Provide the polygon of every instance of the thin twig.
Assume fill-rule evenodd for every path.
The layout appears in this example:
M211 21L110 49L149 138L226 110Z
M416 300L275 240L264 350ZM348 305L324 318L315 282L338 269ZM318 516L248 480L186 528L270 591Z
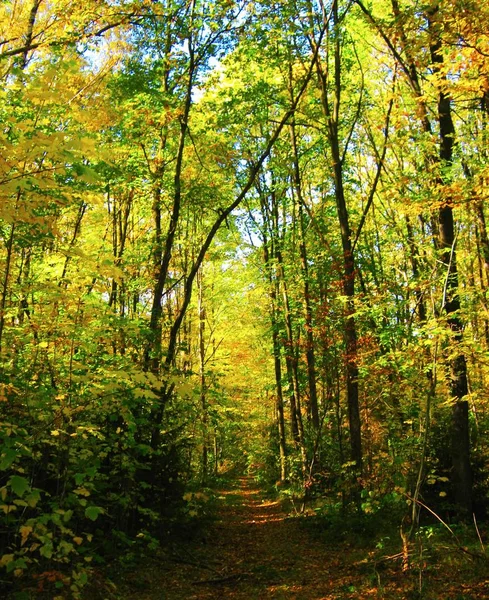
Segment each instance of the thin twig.
M421 506L427 510L450 532L457 543L457 548L462 552L474 558L483 559L481 558L485 558L480 554L469 551L467 548L463 547L458 537L448 524L436 513L430 508L425 504L418 499L413 499L409 494L405 493L403 494L410 500L417 503Z
M474 512L473 514L473 518L474 524L479 540L482 550L483 553L485 553L485 547L482 540L480 532L478 527L476 517Z
M216 584L223 583L235 580L240 580L245 577L250 576L250 573L243 572L245 573L237 573L233 574L223 577L213 579L201 580L192 582L192 585L199 585Z

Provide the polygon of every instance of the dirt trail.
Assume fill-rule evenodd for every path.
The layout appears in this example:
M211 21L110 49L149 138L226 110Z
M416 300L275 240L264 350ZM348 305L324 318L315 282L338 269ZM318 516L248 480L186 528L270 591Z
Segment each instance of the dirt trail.
M445 589L433 595L418 595L415 585L400 574L398 566L373 565L366 559L368 552L349 547L345 542L327 545L314 536L300 524L299 519L287 516L279 503L266 500L251 478L240 478L234 488L219 492L222 506L219 510L220 519L213 524L204 536L187 544L179 543L163 555L159 555L141 571L127 582L125 600L212 600L221 599L248 600L284 599L291 600L400 600L413 598L487 598L485 595L454 596Z
M199 542L176 546L160 564L152 564L139 582L131 582L140 589L126 596L127 600L207 600L221 598L241 600L287 599L308 600L332 600L352 598L371 598L377 595L359 595L357 585L358 573L353 578L343 552L329 550L301 528L297 519L288 517L278 502L267 501L251 477L241 477L233 489L219 491L223 507L219 511L220 518Z

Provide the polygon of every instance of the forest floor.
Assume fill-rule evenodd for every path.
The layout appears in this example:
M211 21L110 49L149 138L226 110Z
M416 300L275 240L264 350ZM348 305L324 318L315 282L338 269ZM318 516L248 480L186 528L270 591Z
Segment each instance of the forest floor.
M325 538L306 524L307 520L288 514L279 502L269 500L250 477L242 477L233 485L218 491L218 516L203 532L187 542L177 541L166 550L156 551L153 557L147 559L143 568L125 575L117 584L116 597L125 600L215 600L220 598L238 600L288 599L293 600L368 600L377 599L476 600L489 598L489 579L487 565L482 568L470 561L467 569L459 569L460 559L454 554L453 562L447 561L448 549L443 563L436 565L417 560L416 567L403 574L399 559L383 557L371 539L369 547L351 540Z

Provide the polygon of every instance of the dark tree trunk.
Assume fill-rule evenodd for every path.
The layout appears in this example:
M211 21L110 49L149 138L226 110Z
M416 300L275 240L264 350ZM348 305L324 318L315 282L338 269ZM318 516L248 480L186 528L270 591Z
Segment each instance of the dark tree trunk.
M468 403L465 399L468 393L466 356L458 352L450 361L450 389L454 402L452 412L452 485L455 503L462 514L472 513L472 482L470 458ZM452 199L445 196L438 213L439 235L439 244L442 251L442 260L446 270L446 288L443 307L448 317L448 324L453 334L453 343L457 345L463 340L463 324L460 317L460 301L458 291L458 276ZM440 142L440 165L442 174L452 164L455 139L455 130L452 118L450 97L440 88L438 98L438 115ZM432 37L430 52L435 73L440 74L443 62L442 45L439 29L438 7L434 7L428 14L429 28ZM446 183L441 173L439 184Z

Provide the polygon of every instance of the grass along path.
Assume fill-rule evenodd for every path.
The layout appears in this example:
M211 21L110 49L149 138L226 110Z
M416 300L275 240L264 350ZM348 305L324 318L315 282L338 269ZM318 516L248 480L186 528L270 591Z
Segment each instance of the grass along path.
M219 517L204 534L191 542L177 544L173 548L154 557L143 571L133 574L124 583L125 590L124 600L212 600L224 598L240 600L288 599L303 600L342 600L393 599L461 600L489 598L489 581L482 576L468 577L462 573L451 573L444 568L416 569L407 574L402 574L400 563L394 560L379 560L379 551L351 541L323 539L303 524L303 520L288 516L278 502L268 501L251 477L242 477L230 488L219 491L220 504Z

